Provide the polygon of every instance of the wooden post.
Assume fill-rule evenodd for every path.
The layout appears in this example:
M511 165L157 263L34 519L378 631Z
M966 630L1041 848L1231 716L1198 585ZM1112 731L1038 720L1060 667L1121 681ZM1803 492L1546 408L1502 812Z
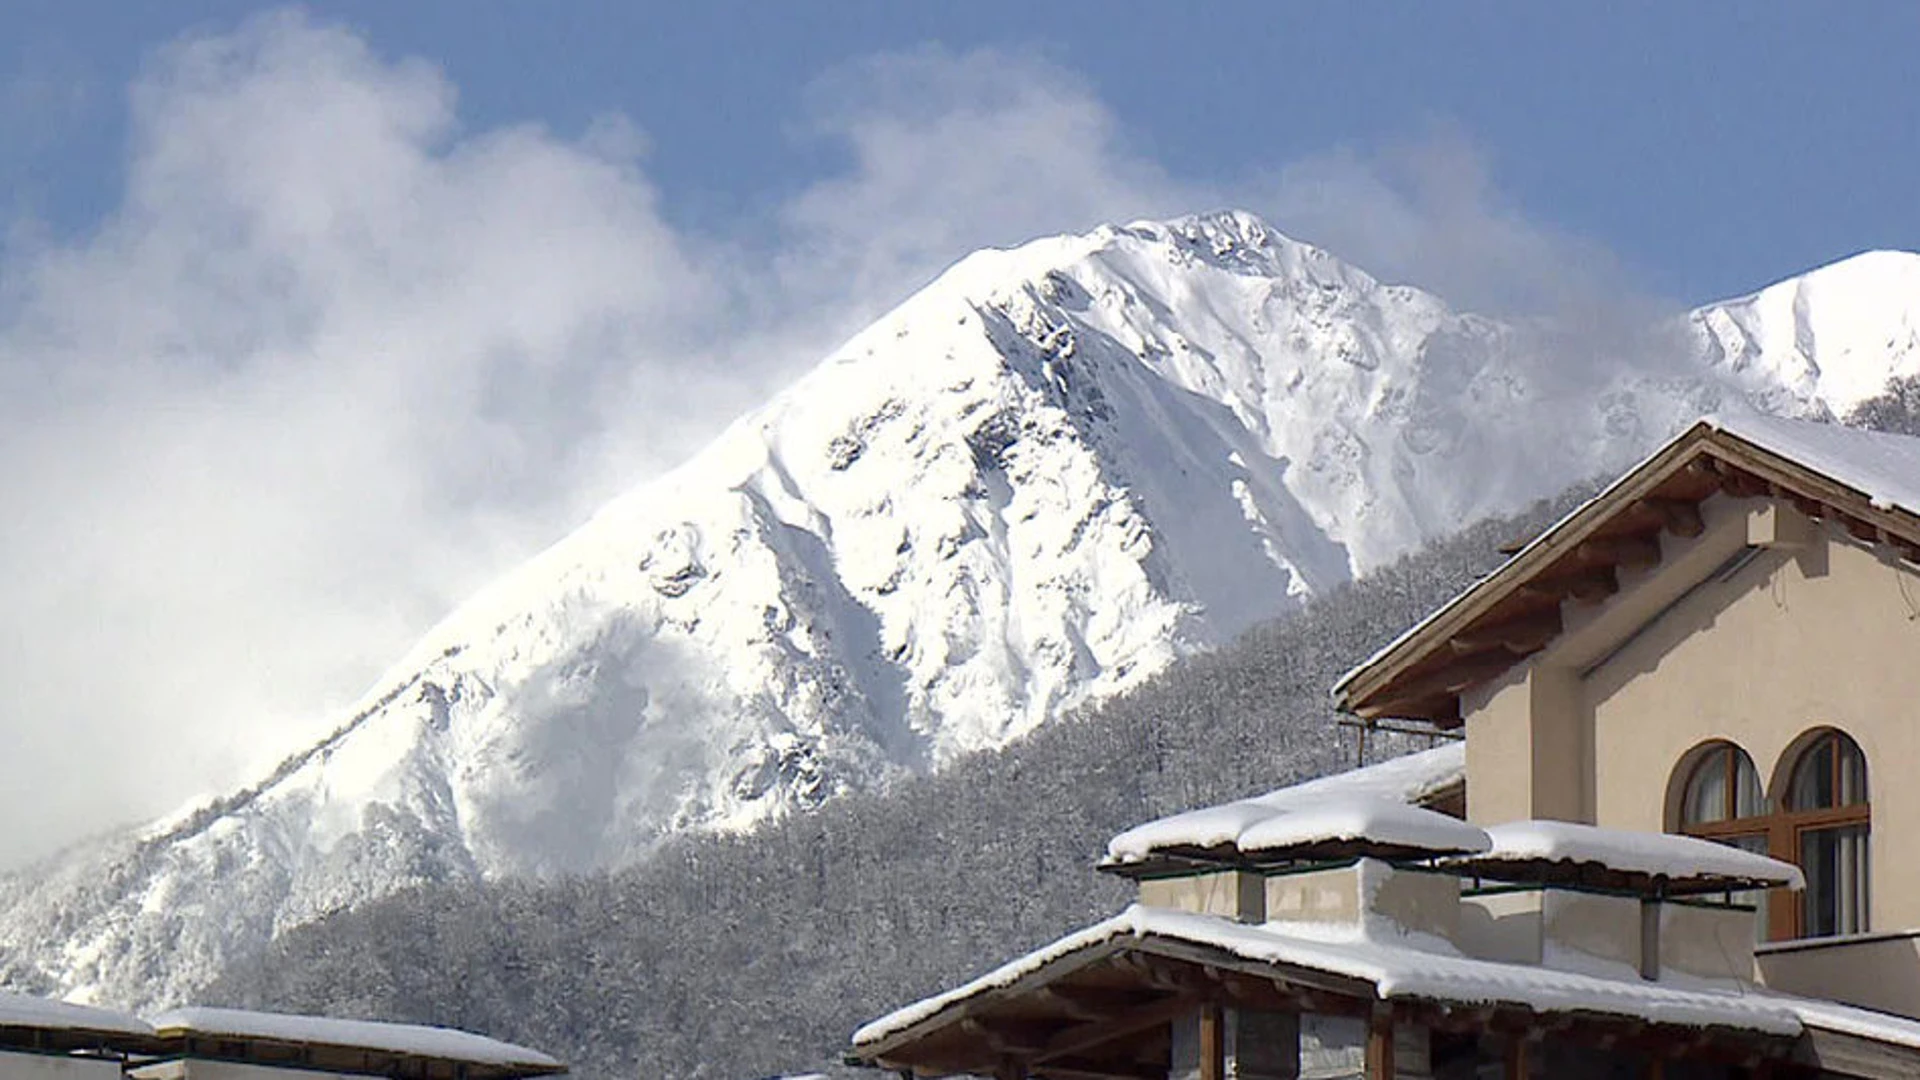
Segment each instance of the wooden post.
M1393 1013L1390 1006L1376 1005L1369 1021L1365 1054L1365 1080L1391 1080L1395 1077Z
M1199 1018L1199 1080L1226 1080L1225 1039L1223 1010L1218 1004L1208 1004L1201 1007Z
M1524 1032L1515 1032L1510 1038L1506 1047L1506 1069L1505 1073L1507 1080L1528 1080L1530 1074L1529 1047Z

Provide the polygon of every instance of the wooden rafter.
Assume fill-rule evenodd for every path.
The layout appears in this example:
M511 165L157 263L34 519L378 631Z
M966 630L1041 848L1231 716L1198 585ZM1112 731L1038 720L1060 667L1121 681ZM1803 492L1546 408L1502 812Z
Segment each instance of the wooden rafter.
M1696 538L1704 532L1704 521L1697 501L1675 498L1650 497L1640 501L1638 505L1660 519L1664 528L1675 535L1684 538Z
M1545 573L1523 584L1518 591L1521 596L1539 600L1560 601L1570 599L1588 603L1597 602L1617 592L1619 585L1614 566L1609 563L1577 563Z
M1120 1014L1084 1023L1057 1033L1032 1057L1033 1062L1040 1063L1080 1055L1086 1051L1113 1041L1130 1036L1146 1029L1167 1024L1176 1018L1199 1007L1201 1001L1181 994Z
M1562 630L1561 608L1556 604L1549 607L1538 608L1504 619L1470 626L1449 639L1449 646L1456 655L1470 655L1496 648L1503 648L1514 654L1524 654L1542 647Z
M1460 694L1499 675L1480 665L1481 658L1499 656L1493 646L1511 647L1508 668L1539 649L1501 624L1551 618L1537 613L1568 603L1600 603L1618 592L1620 570L1651 569L1662 558L1662 535L1691 539L1705 534L1701 501L1722 493L1735 498L1776 498L1812 520L1833 523L1858 541L1879 546L1908 563L1920 567L1920 515L1874 503L1871 497L1725 430L1702 424L1540 537L1505 547L1515 553L1511 560L1340 684L1341 708L1363 718L1401 717L1451 727L1460 723ZM1561 630L1551 630L1539 645L1549 645Z
M1591 563L1610 564L1631 569L1646 569L1658 564L1662 554L1657 530L1656 532L1597 537L1584 542L1576 548L1576 557Z

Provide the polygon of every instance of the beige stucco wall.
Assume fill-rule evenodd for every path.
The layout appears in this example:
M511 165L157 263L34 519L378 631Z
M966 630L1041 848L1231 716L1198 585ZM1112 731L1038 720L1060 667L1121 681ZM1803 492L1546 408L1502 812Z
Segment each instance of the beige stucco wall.
M1718 908L1684 904L1663 904L1661 908L1660 948L1662 972L1676 971L1704 979L1747 982L1753 979L1755 972L1753 947L1757 913L1739 908Z
M1749 752L1770 792L1777 792L1774 774L1799 738L1822 725L1840 728L1857 740L1867 757L1874 817L1870 922L1874 929L1920 927L1920 859L1909 858L1893 841L1905 831L1891 823L1920 822L1920 786L1896 782L1907 762L1920 761L1920 574L1883 552L1768 500L1715 497L1702 506L1707 528L1696 540L1663 539L1663 563L1649 572L1623 575L1621 592L1603 605L1563 607L1568 630L1548 649L1495 686L1466 699L1469 819L1484 824L1530 817L1552 817L1653 832L1667 826L1670 778L1689 750L1715 738L1733 740ZM1751 543L1769 545L1722 581L1713 574Z
M1257 875L1229 870L1187 876L1142 880L1139 884L1138 901L1144 906L1210 914L1246 921L1262 921L1264 917L1264 899L1267 887L1265 880Z
M1456 874L1395 867L1379 862L1362 863L1361 889L1369 914L1388 920L1390 924L1412 932L1431 934L1449 941L1454 940L1460 917L1460 879Z
M1637 898L1553 889L1544 890L1541 915L1542 965L1572 970L1585 970L1590 960L1638 972L1641 952L1641 904Z
M1543 889L1526 889L1462 895L1456 942L1464 953L1478 958L1518 964L1540 964L1542 957Z
M1730 739L1750 753L1770 796L1778 796L1789 750L1811 729L1833 725L1855 738L1866 756L1874 821L1871 843L1870 922L1875 929L1920 926L1920 864L1894 842L1910 834L1900 823L1920 823L1920 786L1900 782L1909 762L1920 761L1920 577L1912 569L1830 529L1812 544L1791 550L1767 550L1725 581L1706 583L1589 675L1585 682L1596 746L1595 813L1601 825L1656 831L1666 827L1670 778L1687 751L1710 739Z
M1768 986L1791 993L1832 999L1911 1016L1920 1015L1920 940L1910 936L1839 939L1809 947L1792 947L1782 951L1764 951L1756 958L1759 975Z
M1360 913L1361 891L1357 865L1323 870L1276 875L1266 879L1265 907L1268 919L1285 921L1356 924Z

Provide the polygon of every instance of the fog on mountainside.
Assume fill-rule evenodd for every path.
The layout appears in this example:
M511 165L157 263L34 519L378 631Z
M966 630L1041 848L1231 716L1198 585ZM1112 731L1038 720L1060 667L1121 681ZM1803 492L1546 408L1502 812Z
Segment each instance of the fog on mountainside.
M1487 522L1312 603L1296 615L1256 626L1224 649L1183 660L1121 698L883 795L850 797L744 836L683 837L641 866L613 874L424 887L295 930L229 972L202 996L221 1004L451 1024L550 1049L586 1077L752 1077L831 1067L856 1024L966 977L1123 906L1133 887L1092 869L1108 836L1142 820L1271 788L1355 765L1355 733L1335 725L1327 690L1344 670L1499 562L1498 544L1540 530L1595 488L1589 483L1517 518ZM1422 739L1375 735L1385 753L1426 744Z

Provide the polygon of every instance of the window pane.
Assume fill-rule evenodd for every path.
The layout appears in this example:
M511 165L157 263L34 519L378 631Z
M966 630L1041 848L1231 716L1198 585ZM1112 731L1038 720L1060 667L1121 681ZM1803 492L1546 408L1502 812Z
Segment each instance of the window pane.
M1808 937L1864 932L1868 927L1868 828L1862 824L1837 828L1806 830L1800 834L1800 863L1808 883L1802 898L1802 934Z
M1790 783L1789 798L1790 809L1798 811L1831 807L1837 805L1834 787L1834 758L1836 743L1832 736L1822 736L1801 757L1795 766Z
M1738 818L1754 817L1764 813L1764 797L1756 770L1751 760L1744 750L1730 747L1729 751L1736 758L1736 800L1734 816Z
M1696 825L1726 820L1727 795L1726 748L1717 748L1710 752L1698 763L1689 779L1683 800L1682 825Z
M1865 763L1864 756L1857 745L1850 739L1836 734L1835 739L1839 757L1840 805L1854 805L1868 801Z

